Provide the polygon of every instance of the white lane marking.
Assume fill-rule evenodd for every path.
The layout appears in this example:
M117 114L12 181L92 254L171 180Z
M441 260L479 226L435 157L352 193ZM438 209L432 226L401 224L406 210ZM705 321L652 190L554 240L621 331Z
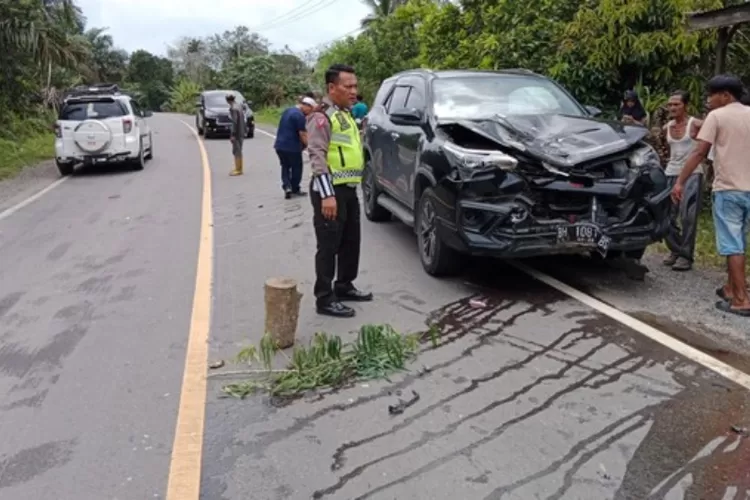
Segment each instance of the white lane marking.
M509 262L515 267L536 279L626 326L660 344L701 365L750 390L750 375L743 372L643 322L542 272L517 262Z
M0 213L0 221L7 218L40 198L70 178L70 176L66 176L55 181L41 190L22 201Z
M750 375L743 372L655 328L631 316L544 273L517 262L508 262L525 273L572 298L582 303L660 344L697 363L750 390ZM277 136L259 129L257 130L273 138Z
M273 134L256 127L256 131L261 133L271 138L276 139L276 135Z

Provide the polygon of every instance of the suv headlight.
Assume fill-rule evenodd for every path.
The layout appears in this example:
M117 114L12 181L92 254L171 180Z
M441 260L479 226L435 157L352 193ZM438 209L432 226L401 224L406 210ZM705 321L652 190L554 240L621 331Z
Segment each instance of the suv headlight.
M660 165L660 159L655 149L651 145L646 145L632 152L629 158L631 166L639 168L649 165L657 166Z
M518 163L517 159L500 151L468 149L463 148L451 143L445 143L443 148L452 164L472 171L492 169L498 169L507 171L514 170Z

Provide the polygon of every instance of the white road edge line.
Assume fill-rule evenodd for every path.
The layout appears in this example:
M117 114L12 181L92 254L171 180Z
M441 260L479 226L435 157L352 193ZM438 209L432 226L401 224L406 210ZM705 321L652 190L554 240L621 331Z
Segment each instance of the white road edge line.
M271 138L276 139L276 135L273 134L261 129L256 127L256 131L261 133Z
M509 262L516 268L566 295L579 301L600 313L605 315L662 345L699 364L750 390L750 375L739 370L635 318L548 275L521 263L515 262Z
M66 176L58 179L41 190L30 196L24 200L9 208L0 213L0 221L1 221L9 217L23 208L29 205L43 196L70 178L70 176Z
M665 333L631 316L544 273L523 264L512 261L508 262L523 272L604 315L628 327L646 337L746 388L750 391L750 375L743 372ZM256 130L274 139L276 136L260 129Z

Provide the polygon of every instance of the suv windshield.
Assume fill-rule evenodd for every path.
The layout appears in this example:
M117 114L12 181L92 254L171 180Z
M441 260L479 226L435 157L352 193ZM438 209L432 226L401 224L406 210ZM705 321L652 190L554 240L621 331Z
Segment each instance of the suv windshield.
M119 101L102 101L70 102L64 105L60 112L60 120L81 121L88 119L104 119L125 116L128 112Z
M204 96L205 106L209 108L228 108L229 105L226 99L227 94L223 93L218 93L214 94L209 94ZM238 102L242 102L242 100L238 98Z
M495 115L552 114L563 114L581 116L585 113L574 100L551 81L534 76L495 74L492 75L440 78L433 81L434 98L434 114L441 119L479 119L490 118Z

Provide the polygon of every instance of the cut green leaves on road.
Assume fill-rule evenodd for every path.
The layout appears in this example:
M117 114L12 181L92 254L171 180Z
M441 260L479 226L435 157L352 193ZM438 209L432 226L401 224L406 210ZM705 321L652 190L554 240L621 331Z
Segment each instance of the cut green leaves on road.
M287 360L287 367L282 370L273 370L273 358L278 350L268 334L263 337L258 347L251 346L242 350L237 357L237 362L244 364L260 361L265 369L257 370L257 376L249 380L224 386L222 390L228 396L243 398L257 392L266 392L273 396L294 397L311 390L336 388L358 380L384 379L390 375L407 369L407 365L416 359L422 334L403 335L388 325L366 325L361 327L354 342L346 343L338 336L321 333L316 333L309 345L296 347L290 357L283 353ZM434 346L437 342L435 329L430 329L429 333Z

